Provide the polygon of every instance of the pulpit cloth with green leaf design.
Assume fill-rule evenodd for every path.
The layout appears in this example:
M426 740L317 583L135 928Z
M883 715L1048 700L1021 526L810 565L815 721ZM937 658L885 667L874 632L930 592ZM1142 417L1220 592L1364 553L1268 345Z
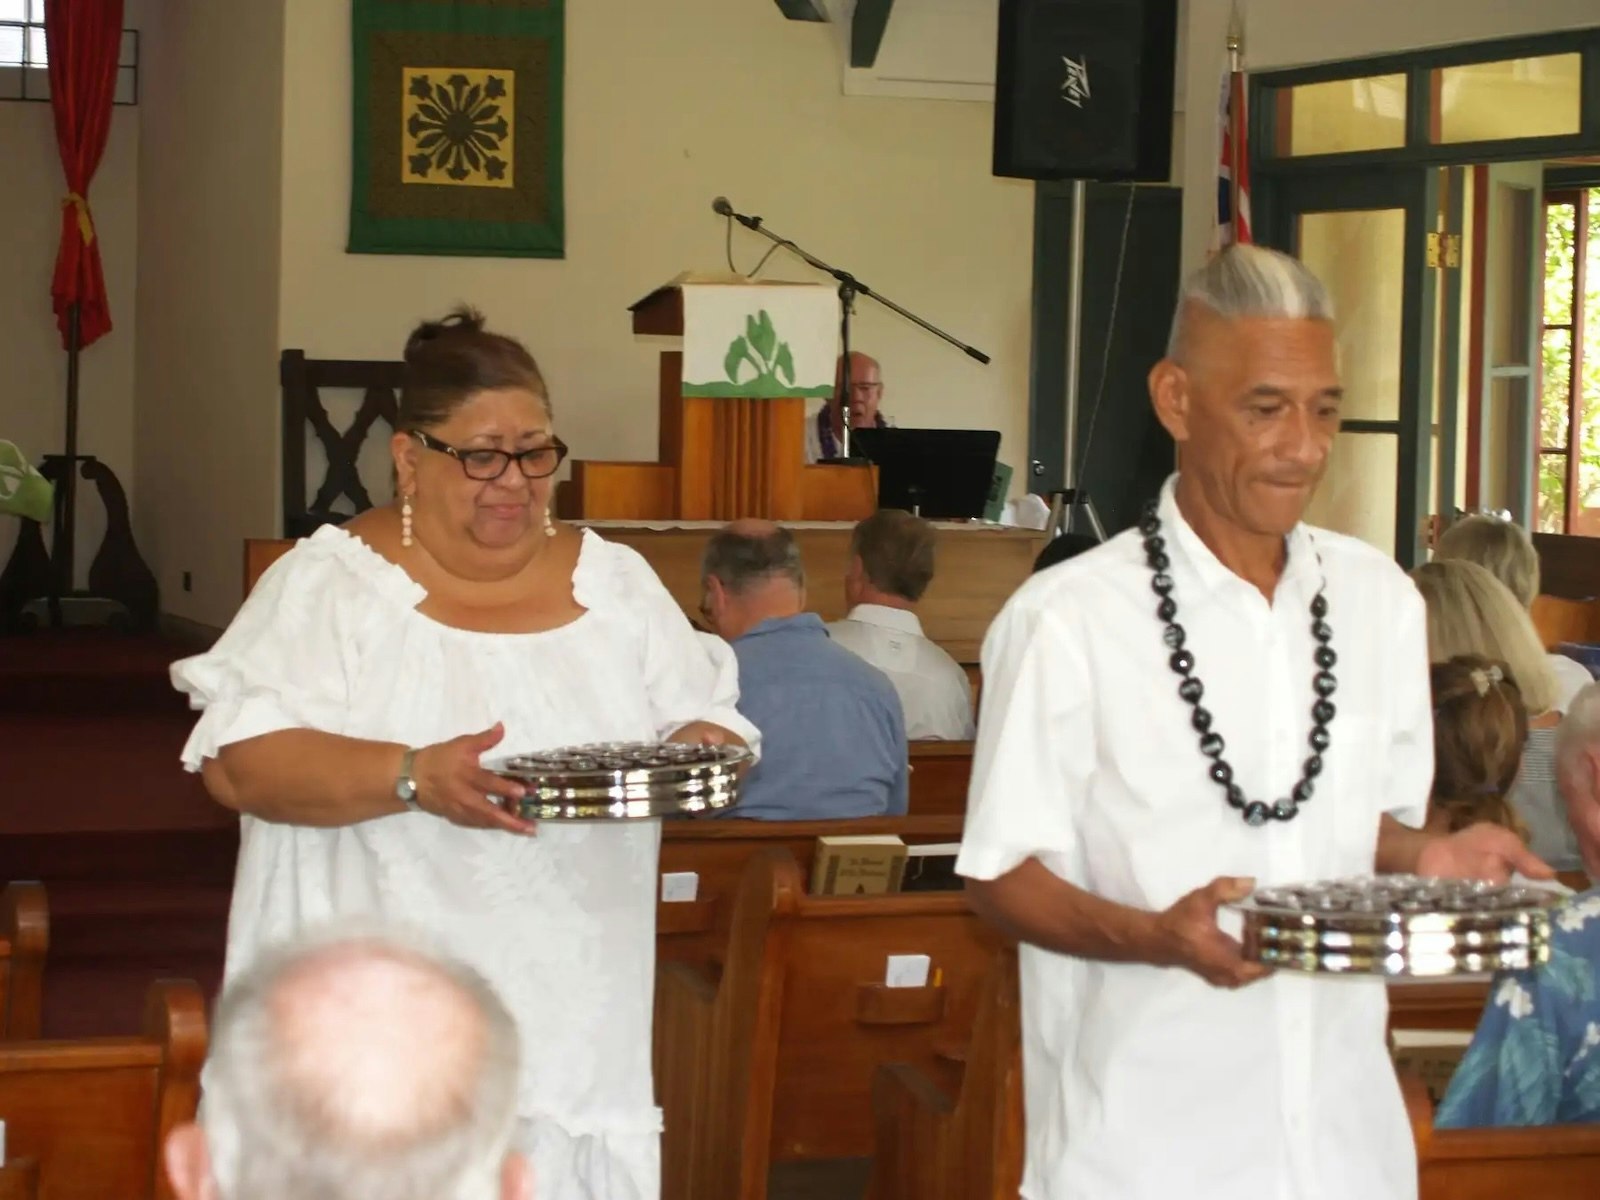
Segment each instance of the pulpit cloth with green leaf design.
M791 397L827 397L833 395L839 338L839 305L834 291L821 285L763 282L743 284L684 285L683 395L694 397L734 397L764 399Z
M353 0L353 160L349 252L368 253L563 258L564 254L562 101L563 97L564 0Z

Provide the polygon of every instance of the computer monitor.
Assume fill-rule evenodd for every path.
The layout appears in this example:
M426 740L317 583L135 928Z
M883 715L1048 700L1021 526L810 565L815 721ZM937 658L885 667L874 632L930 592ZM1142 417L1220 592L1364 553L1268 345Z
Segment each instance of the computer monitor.
M878 507L903 509L931 519L974 519L983 517L993 480L1001 435L997 430L868 428L851 432L851 452L876 464L879 470Z

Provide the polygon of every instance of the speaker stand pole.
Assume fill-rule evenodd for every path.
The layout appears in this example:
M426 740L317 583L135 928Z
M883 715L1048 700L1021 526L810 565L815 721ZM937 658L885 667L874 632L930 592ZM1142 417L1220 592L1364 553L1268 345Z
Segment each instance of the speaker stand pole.
M1071 530L1081 491L1077 478L1077 428L1081 373L1087 183L1079 179L1072 182L1070 197L1070 241L1066 313L1064 391L1064 451L1062 487L1069 501L1063 528Z

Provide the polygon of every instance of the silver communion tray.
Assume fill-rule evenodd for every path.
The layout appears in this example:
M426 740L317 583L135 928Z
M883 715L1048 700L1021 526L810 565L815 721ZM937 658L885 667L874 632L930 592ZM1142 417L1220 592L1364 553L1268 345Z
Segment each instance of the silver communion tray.
M694 745L674 743L599 743L514 755L485 763L487 770L522 784L526 791L515 811L528 820L632 820L701 813L725 808L737 802L739 779L753 757L747 747Z
M1560 893L1540 887L1399 875L1381 875L1261 889L1236 907L1243 913L1243 956L1277 968L1317 973L1436 977L1487 973L1503 969L1525 969L1548 960L1551 909L1563 899Z

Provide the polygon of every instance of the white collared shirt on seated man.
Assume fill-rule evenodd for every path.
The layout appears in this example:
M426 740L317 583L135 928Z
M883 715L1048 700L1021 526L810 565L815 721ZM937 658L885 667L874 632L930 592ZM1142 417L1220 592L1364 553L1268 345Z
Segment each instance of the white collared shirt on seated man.
M864 603L853 605L845 618L827 625L831 639L883 672L893 684L902 704L907 740L971 740L975 733L971 683L963 669L943 648L926 637L916 612L880 604Z
M1170 479L1158 505L1179 614L1228 761L1249 798L1272 802L1287 795L1308 756L1314 649L1309 605L1324 581L1337 681L1330 744L1312 797L1294 820L1248 827L1210 778L1173 671L1138 530L1032 578L1001 611L983 646L985 695L959 872L993 880L1035 857L1054 874L1107 900L1158 912L1219 875L1254 877L1258 886L1372 872L1382 815L1421 825L1431 776L1431 719L1422 600L1399 567L1363 542L1300 525L1288 536L1286 565L1272 601L1223 565L1178 514ZM1022 1194L1028 1200L1401 1200L1416 1194L1416 1163L1400 1093L1385 1048L1386 997L1382 982L1281 974L1236 991L1214 988L1189 970L1082 959L1026 945L1021 953L1028 1160ZM1237 915L1223 909L1218 922L1237 935Z

